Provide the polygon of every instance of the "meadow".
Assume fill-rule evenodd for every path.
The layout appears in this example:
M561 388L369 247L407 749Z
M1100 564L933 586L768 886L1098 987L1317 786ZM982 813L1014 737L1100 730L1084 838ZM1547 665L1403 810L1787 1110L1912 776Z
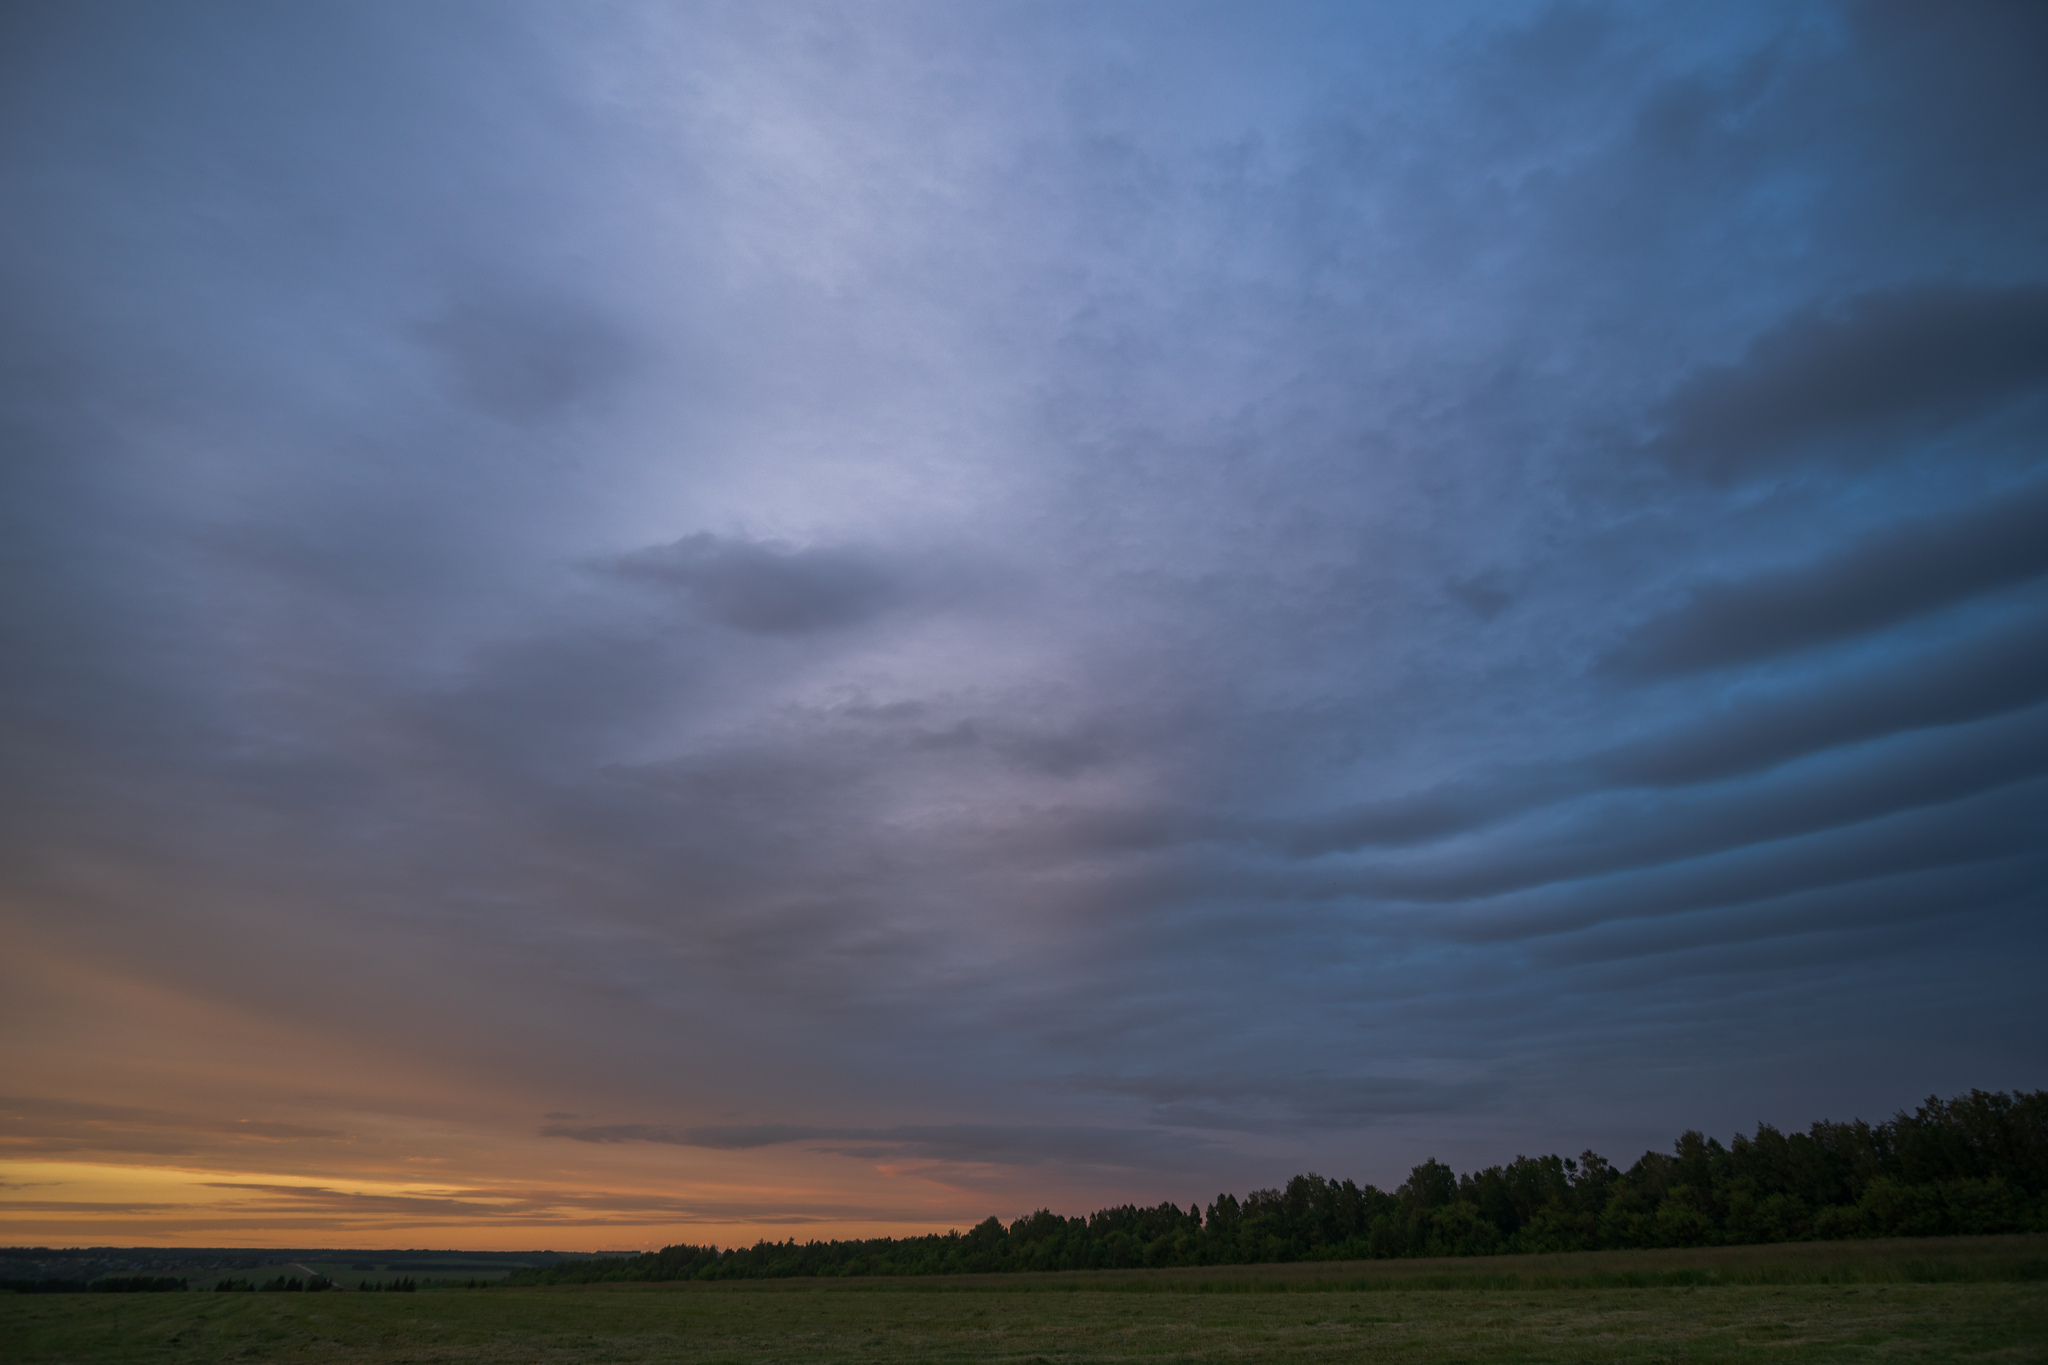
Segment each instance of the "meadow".
M800 1280L428 1290L418 1293L30 1295L0 1297L0 1357L12 1362L498 1362L688 1362L1159 1361L1620 1362L2048 1361L2048 1237L2016 1236L1412 1261L873 1280Z

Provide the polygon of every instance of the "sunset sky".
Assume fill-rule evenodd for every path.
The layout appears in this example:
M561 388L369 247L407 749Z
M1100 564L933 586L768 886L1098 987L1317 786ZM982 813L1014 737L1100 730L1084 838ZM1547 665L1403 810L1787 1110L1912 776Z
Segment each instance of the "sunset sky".
M1625 1165L1680 1133L1889 1115L1933 1093L2048 1086L2048 10L2040 4L258 3L49 1L0 12L0 1243L592 1249L942 1230L1034 1210L1213 1199L1312 1171L1390 1186L1430 1155L1461 1168L1588 1146Z

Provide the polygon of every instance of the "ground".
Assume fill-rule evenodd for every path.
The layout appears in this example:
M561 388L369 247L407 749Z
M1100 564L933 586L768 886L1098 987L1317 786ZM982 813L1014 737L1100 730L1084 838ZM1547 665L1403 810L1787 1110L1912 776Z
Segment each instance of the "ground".
M1056 1276L988 1276L926 1281L785 1281L698 1285L447 1290L409 1294L209 1294L0 1296L0 1357L16 1365L56 1362L511 1362L515 1363L1052 1361L1731 1362L2048 1361L2048 1279L2041 1278L2046 1238L1707 1251Z

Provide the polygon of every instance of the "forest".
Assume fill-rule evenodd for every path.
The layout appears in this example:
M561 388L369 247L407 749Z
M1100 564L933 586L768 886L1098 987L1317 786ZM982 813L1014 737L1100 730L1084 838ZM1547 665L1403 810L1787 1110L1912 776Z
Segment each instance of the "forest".
M799 1243L764 1241L745 1248L681 1245L629 1257L597 1258L515 1271L507 1285L1138 1268L1694 1246L1854 1238L2048 1231L2048 1092L1972 1092L1948 1101L1934 1097L1885 1123L1816 1121L1806 1133L1785 1134L1766 1124L1727 1143L1688 1130L1669 1153L1648 1152L1624 1171L1598 1155L1527 1157L1464 1175L1433 1159L1421 1164L1392 1192L1308 1173L1241 1198L1222 1193L1205 1208L1119 1206L1072 1218L1042 1210L1007 1224L993 1216L964 1233Z

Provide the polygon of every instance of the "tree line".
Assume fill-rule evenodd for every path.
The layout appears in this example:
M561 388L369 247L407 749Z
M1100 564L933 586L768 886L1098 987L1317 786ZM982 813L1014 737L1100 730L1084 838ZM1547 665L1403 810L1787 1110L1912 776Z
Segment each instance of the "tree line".
M1207 1206L1120 1206L1073 1218L1042 1210L1007 1224L992 1216L967 1232L800 1243L763 1241L746 1248L681 1245L630 1257L599 1258L517 1270L502 1282L511 1285L815 1276L914 1275L1188 1266L1669 1247L1855 1238L2048 1231L2048 1092L1971 1092L1947 1102L1935 1097L1885 1123L1816 1121L1807 1132L1786 1134L1766 1124L1727 1143L1688 1130L1669 1153L1647 1152L1625 1171L1598 1155L1527 1157L1464 1175L1431 1158L1391 1192L1312 1174L1239 1198L1223 1193Z
M129 1276L125 1277L105 1277L93 1281L52 1278L0 1281L0 1288L19 1293L110 1293L183 1292L189 1287L187 1279L176 1277Z

